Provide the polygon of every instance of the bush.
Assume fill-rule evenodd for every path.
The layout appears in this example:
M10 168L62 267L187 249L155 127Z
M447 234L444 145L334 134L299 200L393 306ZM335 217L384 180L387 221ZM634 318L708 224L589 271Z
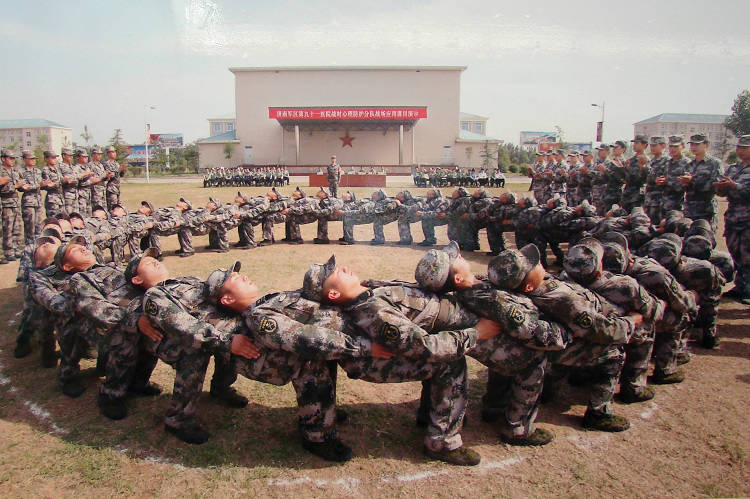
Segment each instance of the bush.
M518 165L512 164L508 167L508 171L512 173L518 173L519 169Z

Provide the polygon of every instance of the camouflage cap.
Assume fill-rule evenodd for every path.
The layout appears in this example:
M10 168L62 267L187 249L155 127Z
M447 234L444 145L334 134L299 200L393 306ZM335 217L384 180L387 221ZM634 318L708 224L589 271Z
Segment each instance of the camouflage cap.
M669 136L669 140L668 144L671 146L684 145L684 140L682 136L671 135L673 136Z
M588 217L597 217L597 211L596 206L592 205L587 199L584 199L580 206L582 208L581 212L581 216Z
M101 148L97 146L95 146L91 151L92 154L102 154L103 152Z
M137 275L138 267L142 259L145 257L157 258L159 255L159 250L154 247L149 247L139 256L134 256L128 263L124 275L128 283L131 283L132 278Z
M685 217L680 219L676 221L675 228L675 233L680 236L684 236L687 231L692 226L693 220Z
M387 198L387 195L383 189L379 189L375 191L374 191L371 197L374 201L377 195L378 200L383 200Z
M10 149L6 148L3 148L0 152L0 157L16 158L18 157L16 153Z
M650 139L650 145L666 144L666 140L665 137L661 136L652 136Z
M591 150L589 149L584 149L581 151L581 155L584 156L591 156L592 154Z
M296 192L300 193L301 197L306 197L306 195L305 191L299 188L299 186L298 185L295 189L295 193Z
M68 218L69 220L75 218L77 218L83 220L83 216L80 213L76 212L71 212L68 216Z
M623 274L627 266L628 258L620 245L610 242L603 243L604 251L602 262L604 270L606 270L618 274Z
M106 153L112 152L116 152L116 148L114 146L110 145L106 147L105 150Z
M737 146L740 147L750 147L750 134L748 135L742 135L738 140Z
M221 293L221 289L234 272L238 272L241 268L241 261L235 261L231 267L227 269L220 268L211 272L204 283L204 298L208 301L215 304L218 303Z
M601 269L604 252L604 247L599 241L593 238L584 238L568 250L563 263L563 267L565 271L571 278L580 283L587 284L595 280L597 272Z
M34 240L35 248L37 248L42 245L47 243L52 244L56 244L60 243L60 239L54 236L49 236L43 235L38 237Z
M192 210L193 208L193 206L191 202L182 197L178 200L181 202L185 203L188 207L188 209Z
M697 235L693 235L686 238L683 243L682 252L683 255L703 260L707 260L711 257L712 251L712 245L710 240L703 236Z
M567 156L579 156L580 152L576 150L572 150L567 153Z
M209 201L207 202L215 204L217 208L220 207L221 207L221 202L215 198L211 197L209 197Z
M648 252L648 256L655 260L667 269L671 269L675 268L679 261L681 247L680 247L672 241L662 238L658 238L651 241L647 246Z
M75 155L77 156L88 157L88 153L85 148L80 148L75 151Z
M621 140L616 140L612 145L612 147L621 147L625 149L627 149L627 144L625 141Z
M653 235L651 227L640 226L632 229L628 235L630 247L639 248L651 239Z
M54 258L54 262L57 267L61 270L63 270L63 266L67 250L70 246L75 245L87 246L87 243L85 237L80 235L76 235L66 242L63 242L57 250Z
M62 240L62 233L61 229L57 229L53 227L47 227L41 232L40 236L57 238L58 240Z
M54 157L58 157L58 155L55 151L51 150L45 150L43 153L43 154L45 158Z
M23 159L37 159L36 153L34 151L30 150L23 150L21 155Z
M110 212L114 212L115 208L120 208L127 212L127 211L123 204L119 203L118 203L111 205L111 209Z
M469 196L468 191L463 187L459 187L455 189L456 190L454 191L459 193L459 197L465 197Z
M676 245L677 245L681 247L682 243L682 238L676 234L672 233L666 233L661 235L656 239L660 239L669 241Z
M531 207L537 206L537 202L534 196L523 196L517 201L519 201L523 200L526 208Z
M455 241L451 241L448 246L441 249L432 249L426 252L424 256L420 259L415 271L415 278L420 287L435 292L440 291L445 285L449 275L451 263L457 259L460 255L460 250L458 245Z
M643 134L636 134L633 140L631 140L632 143L637 142L639 142L643 144L648 144L649 140L647 136Z
M312 264L304 276L303 282L302 295L308 299L320 302L323 298L323 285L326 280L336 268L336 264L335 255L332 255L325 264Z
M140 202L141 206L146 206L151 211L152 215L155 211L154 207L149 201L145 200Z
M596 147L596 150L605 150L609 151L610 150L610 146L608 144L602 143L600 145Z
M623 234L614 231L610 231L598 236L599 241L606 246L609 245L616 245L622 248L624 251L629 253L629 246L627 238Z
M715 234L708 221L704 219L699 219L694 221L685 233L685 237L696 235L702 236L712 242L712 248L716 246Z
M65 155L69 155L71 156L73 155L73 151L71 148L63 147L61 150L61 154Z
M101 205L96 205L92 207L92 213L98 211L104 211L106 214L107 212L107 211L105 207Z
M709 143L709 141L708 137L704 134L694 134L693 136L692 134L688 143Z
M539 249L533 244L528 244L519 250L515 249L503 251L488 263L488 278L492 283L500 288L508 290L515 290L521 285L529 273L540 261L540 256Z

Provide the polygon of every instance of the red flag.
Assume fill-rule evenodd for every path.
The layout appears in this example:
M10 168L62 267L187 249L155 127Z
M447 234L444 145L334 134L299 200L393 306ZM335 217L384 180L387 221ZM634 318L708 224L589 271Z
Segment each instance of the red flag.
M596 140L597 142L601 142L602 141L603 131L603 122L599 121L601 122L597 122Z

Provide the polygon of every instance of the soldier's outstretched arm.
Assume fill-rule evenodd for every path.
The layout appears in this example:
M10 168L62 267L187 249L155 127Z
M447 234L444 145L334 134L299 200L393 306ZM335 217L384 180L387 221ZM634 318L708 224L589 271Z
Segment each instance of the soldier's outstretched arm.
M97 327L109 329L119 326L125 323L128 318L126 309L112 303L108 302L95 286L92 285L84 274L79 273L71 277L70 282L70 289L75 301L75 306L77 310Z

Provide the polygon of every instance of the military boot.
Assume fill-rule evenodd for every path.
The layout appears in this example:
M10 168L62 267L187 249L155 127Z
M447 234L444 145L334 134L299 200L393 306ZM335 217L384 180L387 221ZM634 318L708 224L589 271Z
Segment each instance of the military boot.
M719 344L719 339L717 335L716 325L704 328L701 346L706 349L713 349L718 348Z
M444 449L437 451L432 450L425 446L423 449L425 455L429 458L442 461L451 464L461 466L473 466L477 465L482 461L480 456L476 451L467 448L463 446L452 450Z
M42 346L41 353L41 365L45 368L53 368L57 366L58 360L58 356L55 350L55 344L53 343L49 345L46 344Z
M656 371L649 381L654 384L660 385L681 383L685 378L685 374L681 369L671 374L656 373Z
M142 383L133 383L128 389L128 395L139 397L149 397L161 395L162 391L161 387L153 383L149 382L144 384Z
M515 435L511 428L502 427L500 434L501 438L506 444L517 446L541 446L550 443L554 438L554 434L547 430L541 428L537 428L530 434Z
M13 354L15 358L22 358L27 356L31 353L32 349L31 342L27 340L28 341L22 341L17 343L15 348Z
M352 449L337 438L330 438L320 442L314 442L307 440L302 440L302 447L309 452L327 461L336 462L345 462L351 459L352 455Z
M115 420L119 420L124 419L127 415L127 408L124 397L114 397L109 395L99 394L98 399L98 404L101 414L110 419Z
M398 241L397 244L399 245L408 246L412 244L413 243L413 239L409 238L411 239L406 239Z
M205 443L210 438L210 434L196 423L192 422L180 427L173 427L165 424L165 430L175 436L182 441L190 444L199 445Z
M436 244L436 240L425 240L417 244L418 246L427 247L432 246Z
M233 408L242 408L246 407L248 403L248 399L240 394L232 387L226 387L228 388L216 389L210 389L210 395L214 398L222 405Z
M62 392L67 396L72 398L76 398L80 396L86 389L77 376L66 381L62 385Z
M654 398L655 394L655 390L650 387L644 387L641 391L637 392L629 388L621 389L619 396L620 401L626 404L638 403L650 400Z
M597 413L587 408L583 421L583 426L588 429L609 432L619 432L627 430L630 426L629 422L625 417L608 414Z

